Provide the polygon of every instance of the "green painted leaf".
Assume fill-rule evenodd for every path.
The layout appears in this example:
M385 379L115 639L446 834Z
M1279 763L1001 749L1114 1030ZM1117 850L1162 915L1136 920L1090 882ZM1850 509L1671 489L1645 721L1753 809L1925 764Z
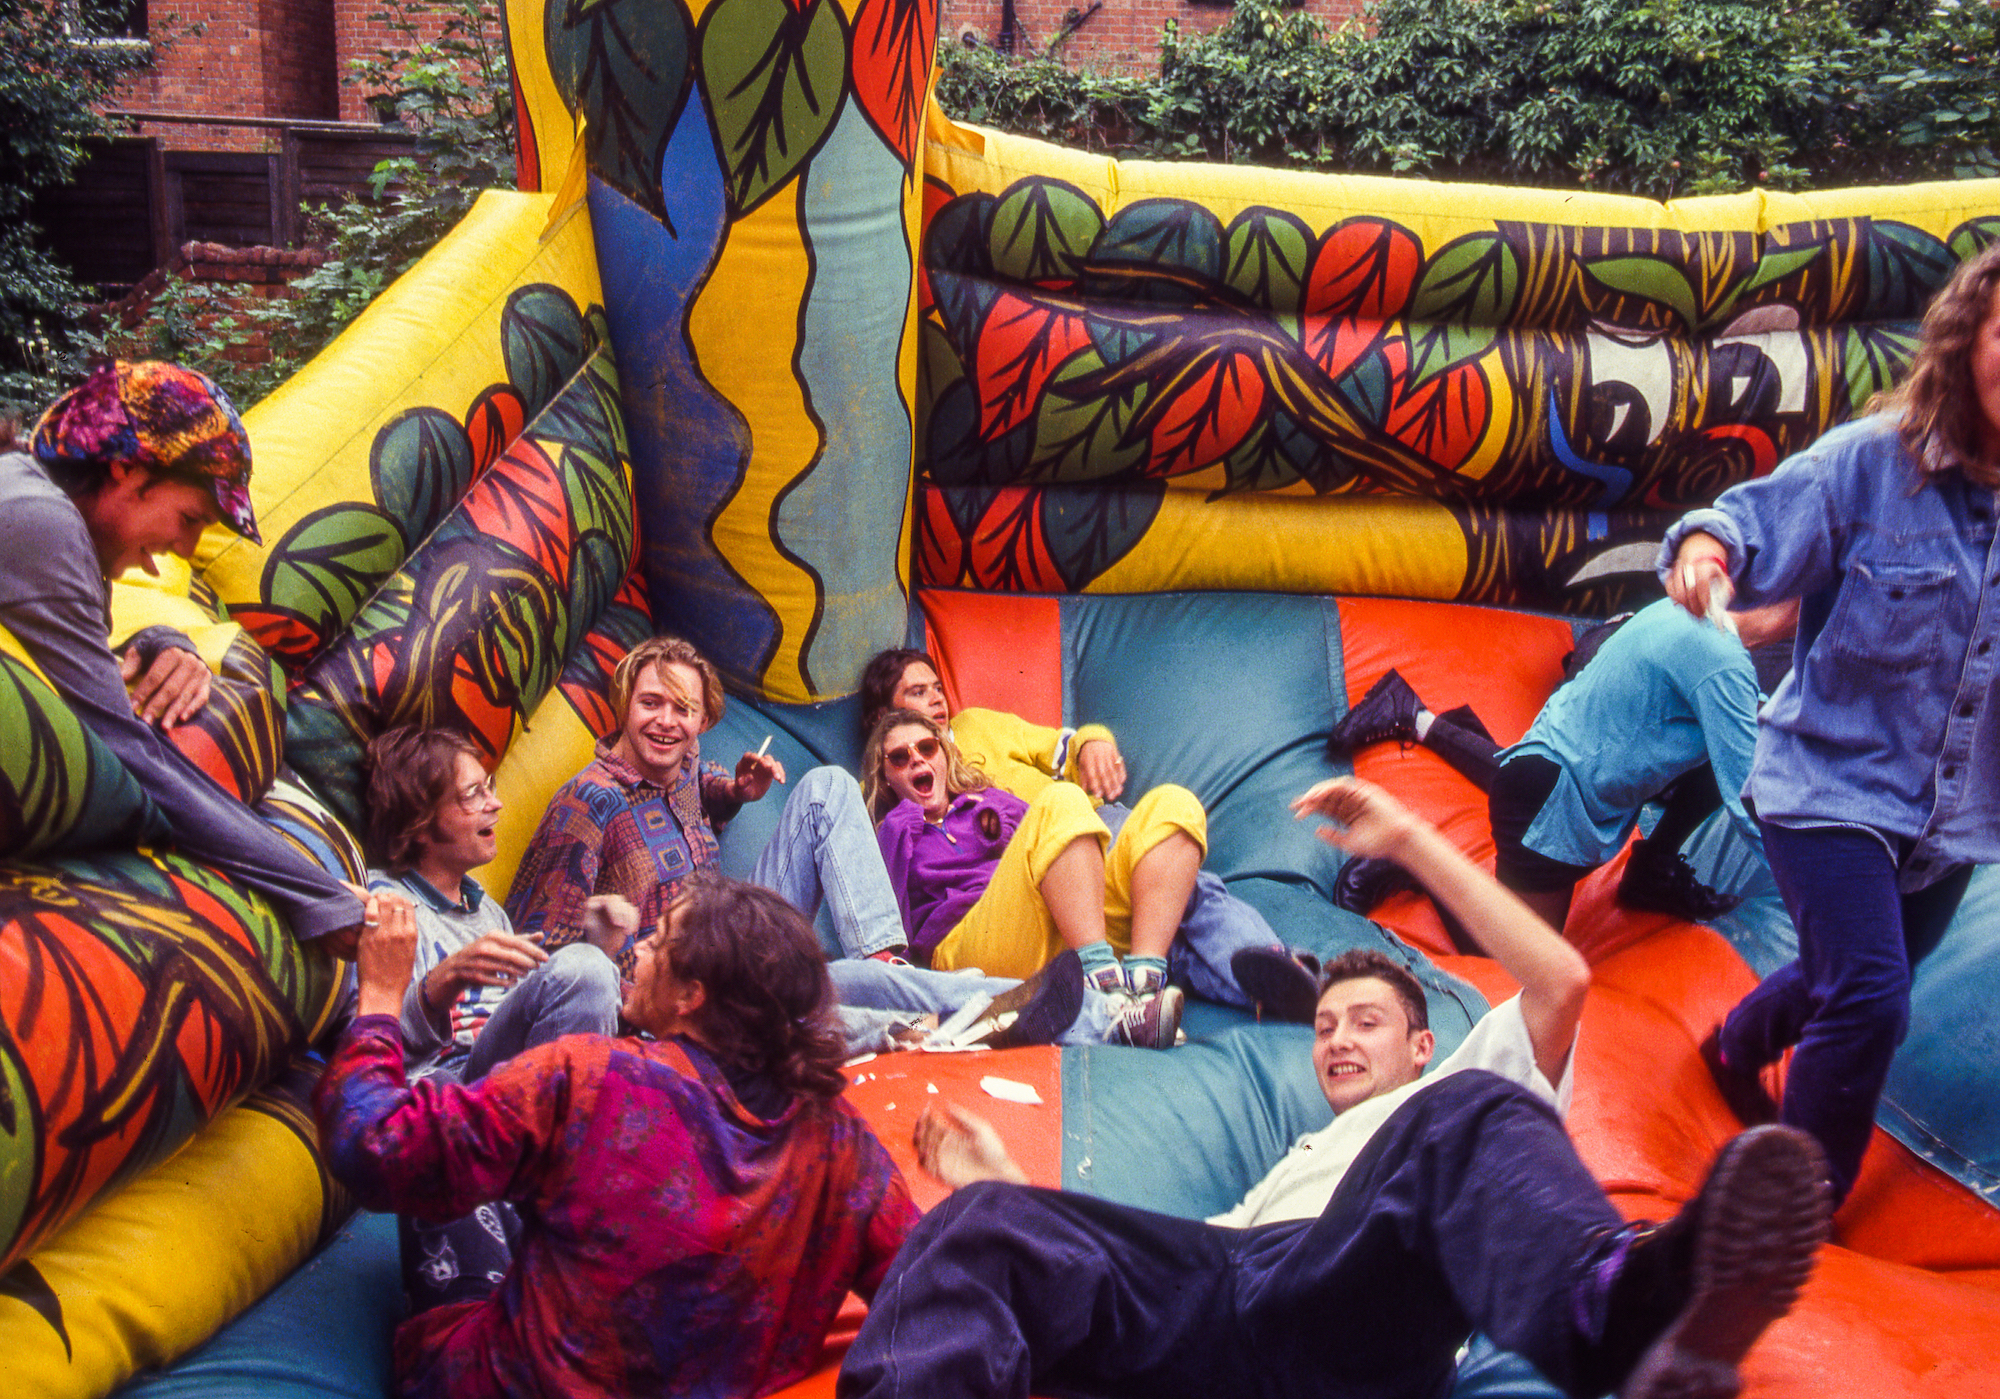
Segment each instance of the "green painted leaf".
M1702 318L1695 291L1682 269L1664 258L1637 255L1600 259L1585 264L1585 271L1594 279L1613 291L1662 304L1673 311L1687 330L1691 331L1700 325Z
M940 326L927 319L920 323L919 398L924 405L934 404L946 390L965 379L966 372L964 364L948 337Z
M1141 200L1122 209L1111 218L1090 253L1091 271L1104 273L1107 282L1115 283L1120 294L1133 299L1186 304L1197 300L1222 280L1224 245L1223 228L1218 218L1206 208L1185 200L1158 198Z
M732 217L752 211L799 170L832 130L847 90L847 21L835 0L811 0L796 10L784 0L717 0L703 17L699 41L700 78L713 121L728 182Z
M1756 268L1740 290L1739 295L1779 281L1802 268L1821 256L1825 249L1824 243L1809 246L1789 248L1771 248L1763 253Z
M1149 438L1143 430L1134 431L1134 421L1148 398L1148 386L1142 382L1116 393L1093 390L1088 381L1104 371L1103 357L1092 347L1074 353L1052 373L1035 419L1035 439L1030 464L1035 479L1072 483L1135 472L1149 455Z
M1871 220L1865 239L1868 293L1862 318L1873 321L1919 319L1936 291L1947 281L1957 262L1946 242L1915 226L1887 220Z
M2000 240L2000 216L1989 215L1968 220L1954 229L1947 241L1950 252L1961 262L1976 256L1987 247Z
M1050 489L1042 492L1040 503L1044 540L1050 557L1069 591L1080 592L1136 545L1156 518L1165 493L1165 482L1146 481L1111 489Z
M404 540L394 521L377 508L348 505L327 508L306 517L280 540L267 560L261 587L264 601L297 614L324 640L330 640L348 625L365 600L399 569L405 554Z
M1919 342L1919 327L1915 321L1898 324L1857 324L1843 328L1843 372L1847 383L1850 406L1858 414L1875 394L1892 387L1912 365Z
M397 525L409 546L421 542L439 525L470 486L474 468L474 449L464 426L448 413L434 407L418 407L405 412L379 431L370 449L370 474L375 501Z
M1411 345L1412 387L1486 352L1497 338L1498 330L1513 310L1519 294L1520 271L1516 252L1496 233L1470 234L1444 246L1423 269L1408 312Z
M509 382L522 398L527 416L531 421L588 359L597 345L577 303L561 288L546 284L532 284L512 293L500 319L502 350Z
M659 179L663 152L685 104L689 81L689 17L680 0L547 0L544 12L544 38L553 79L569 110L586 117L586 154L591 173L664 220L668 220Z
M990 264L997 275L1019 281L1046 284L1074 280L1106 223L1097 205L1071 184L1033 176L1018 182L1002 195L993 211L989 227Z
M1275 413L1232 452L1225 462L1227 485L1209 498L1241 492L1280 489L1306 478L1319 453L1317 444L1288 414Z
M1303 309L1303 289L1315 243L1310 228L1294 214L1265 208L1252 208L1239 215L1226 232L1224 279L1248 303L1275 313L1297 313Z

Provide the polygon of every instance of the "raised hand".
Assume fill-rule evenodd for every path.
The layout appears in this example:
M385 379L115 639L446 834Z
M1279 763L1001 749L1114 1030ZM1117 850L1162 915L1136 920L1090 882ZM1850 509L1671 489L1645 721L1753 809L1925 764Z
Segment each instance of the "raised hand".
M1413 835L1427 828L1423 822L1393 797L1375 785L1355 777L1338 777L1319 783L1289 804L1296 818L1316 817L1327 823L1315 829L1320 839L1355 856L1400 858Z
M953 1104L929 1104L914 1125L913 1141L921 1167L952 1190L984 1179L1022 1184L1029 1183L1025 1174L1010 1156L999 1134L987 1120Z
M785 769L780 761L773 756L746 752L735 768L734 788L737 799L745 803L759 800L766 794L773 783L784 783L786 779Z

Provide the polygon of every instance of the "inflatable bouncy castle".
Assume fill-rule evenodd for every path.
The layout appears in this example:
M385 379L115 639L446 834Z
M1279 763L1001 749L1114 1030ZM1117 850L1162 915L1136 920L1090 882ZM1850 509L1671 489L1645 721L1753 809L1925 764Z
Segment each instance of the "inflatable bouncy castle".
M2000 182L1672 201L1114 160L957 125L932 105L933 0L512 0L507 12L521 137L519 192L495 192L320 358L248 415L263 546L212 530L191 570L115 590L119 631L166 620L190 632L219 677L214 702L176 741L329 869L360 873L358 756L389 725L448 724L473 738L508 803L488 888L503 892L547 798L610 728L609 668L640 637L673 630L718 661L733 697L706 750L726 760L766 737L790 770L857 759L853 692L870 653L915 639L937 654L952 698L1053 724L1108 723L1137 785L1184 783L1210 810L1209 864L1291 944L1323 953L1375 945L1413 968L1446 1051L1508 984L1409 894L1358 918L1329 902L1341 858L1285 816L1286 800L1341 768L1324 754L1332 724L1391 665L1440 706L1471 703L1501 742L1518 738L1555 685L1579 627L1648 596L1664 525L1859 411L1907 365L1922 307L1958 260L2000 238ZM0 639L0 1392L46 1396L380 1396L400 1303L393 1226L353 1210L323 1168L305 1104L345 970L296 943L265 903L170 849L135 846L147 801L6 635ZM1863 1174L1802 1304L1751 1353L1753 1395L2000 1395L2000 873L1979 871L1953 925L1916 970L1914 1013ZM1307 1064L1308 1031L1199 1005L1173 1053L1090 1047L874 1061L850 1089L930 1203L906 1143L931 1090L989 1113L1040 1182L1193 1216L1226 1208L1327 1111ZM1758 853L1715 824L1686 847L1706 881L1747 897L1712 929L1624 911L1611 900L1622 859L1582 886L1570 927L1595 966L1570 1124L1587 1161L1628 1214L1661 1217L1690 1196L1734 1123L1694 1049L1722 1012L1796 946ZM1355 763L1490 862L1484 796L1427 751L1372 748ZM1474 1339L1458 1393L1552 1394L1524 1363ZM777 817L775 794L726 829L724 867L744 871ZM975 1085L989 1071L1036 1086L1041 1104L987 1103ZM830 1393L838 1345L800 1393Z

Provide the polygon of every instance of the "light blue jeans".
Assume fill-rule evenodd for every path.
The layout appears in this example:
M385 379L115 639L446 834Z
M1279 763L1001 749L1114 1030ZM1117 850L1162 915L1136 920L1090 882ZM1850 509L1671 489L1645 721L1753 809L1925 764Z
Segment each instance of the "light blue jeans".
M827 963L850 1055L889 1049L889 1034L926 1014L935 1014L942 1022L978 993L992 998L1020 984L1017 980L960 972L946 972L874 961L845 959ZM1086 983L1082 1007L1075 1022L1057 1041L1063 1044L1098 1044L1108 1042L1115 1008L1109 998Z
M908 943L902 917L857 780L844 769L824 765L804 773L785 802L777 831L755 862L749 881L779 894L811 920L825 901L845 958L860 958Z
M528 1048L576 1033L616 1034L622 997L619 969L601 950L587 943L572 943L556 949L545 962L524 977L501 999L476 1037L468 1056L454 1065L446 1060L446 1071L463 1083L474 1084L493 1068Z

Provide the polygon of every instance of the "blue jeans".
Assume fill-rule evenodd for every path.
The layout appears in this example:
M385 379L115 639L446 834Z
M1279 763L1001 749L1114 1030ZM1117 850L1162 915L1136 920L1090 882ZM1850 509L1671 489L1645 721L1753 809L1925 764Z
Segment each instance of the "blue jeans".
M958 1190L921 1220L898 1253L841 1368L839 1399L969 1399L1029 1393L1149 1399L1305 1399L1437 1399L1450 1391L1456 1349L1475 1328L1525 1356L1568 1393L1586 1399L1615 1388L1636 1358L1629 1343L1606 1342L1599 1278L1622 1244L1623 1220L1577 1155L1555 1113L1525 1089L1482 1071L1462 1071L1415 1095L1374 1134L1319 1217L1242 1229L1223 1228L1070 1193L984 1182Z
M1275 948L1283 946L1266 920L1253 906L1231 894L1222 878L1204 869L1199 872L1177 935L1168 952L1168 979L1208 1001L1253 1011L1256 1003L1236 985L1229 966L1233 955L1246 947ZM1096 809L1115 839L1131 810L1120 803L1105 803Z
M1015 980L863 960L842 959L827 963L850 1053L887 1050L889 1031L909 1024L919 1016L932 1013L945 1020L976 994L994 997L1020 984ZM1083 1004L1076 1021L1057 1041L1064 1044L1100 1044L1108 1041L1114 1009L1108 997L1086 984Z
M616 1034L622 996L620 973L609 957L589 943L572 943L556 949L543 964L520 980L497 1005L475 1039L468 1057L460 1061L447 1061L443 1069L466 1085L476 1082L492 1069L528 1048L574 1033Z
M1763 824L1764 852L1798 934L1799 958L1763 980L1726 1018L1719 1042L1732 1071L1754 1073L1796 1045L1782 1104L1781 1121L1811 1133L1825 1149L1838 1203L1852 1188L1872 1133L1875 1113L1893 1056L1909 1027L1912 965L1937 945L1969 882L1971 866L1961 867L1922 891L1907 895L1897 892L1898 867L1880 838L1866 831L1834 827L1789 829Z
M860 958L908 943L900 911L857 780L843 769L824 765L804 773L785 802L777 831L755 862L749 881L779 894L811 920L825 900L845 958Z

